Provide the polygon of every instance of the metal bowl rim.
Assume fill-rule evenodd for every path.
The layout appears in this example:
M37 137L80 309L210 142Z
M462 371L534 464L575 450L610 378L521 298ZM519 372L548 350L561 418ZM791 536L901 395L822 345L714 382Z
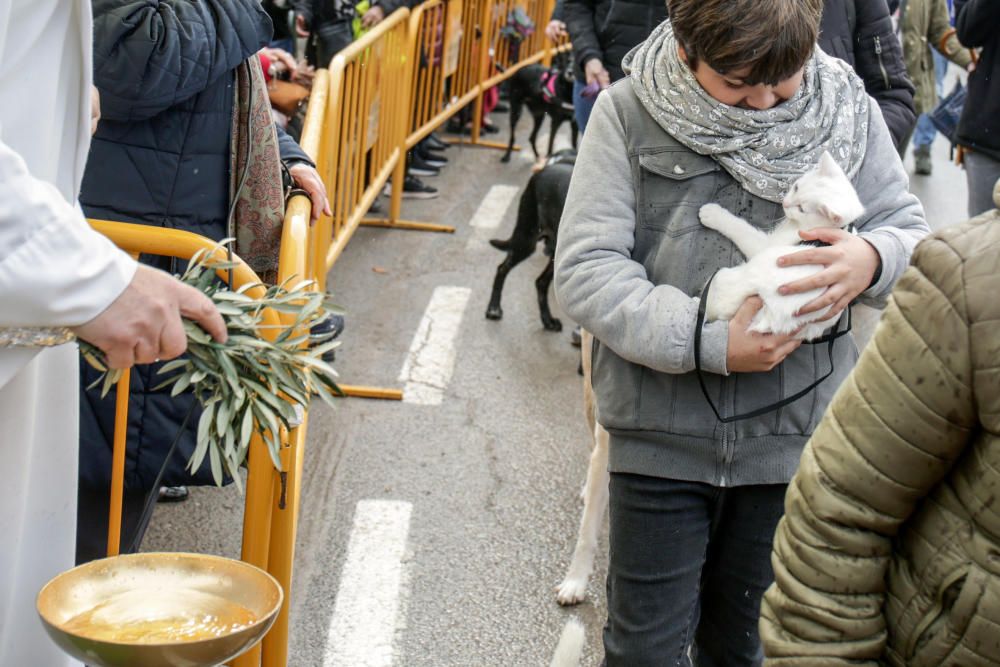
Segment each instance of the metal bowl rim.
M133 648L175 646L197 646L258 629L262 624L273 622L284 601L284 590L275 577L262 568L242 560L209 554L202 554L190 552L144 552L135 554L124 554L82 564L56 575L45 584L36 597L36 612L45 624L66 635L88 642ZM67 631L44 615L39 607L39 602L44 592L59 579L79 569L110 558L150 557L151 556L192 557L238 564L254 570L266 576L274 585L279 594L276 605L252 624L238 631L224 637L209 638L192 641L176 640L153 643L145 642L110 642Z

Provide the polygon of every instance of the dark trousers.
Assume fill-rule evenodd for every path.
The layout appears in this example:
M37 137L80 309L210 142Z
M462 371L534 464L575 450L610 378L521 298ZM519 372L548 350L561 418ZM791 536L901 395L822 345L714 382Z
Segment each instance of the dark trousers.
M107 557L107 543L109 528L110 488L94 489L81 485L78 489L78 506L76 552L76 565ZM140 544L149 524L149 517L143 517L143 511L147 498L147 492L125 489L123 499L120 553L135 553L131 546Z
M678 666L733 667L761 665L763 656L757 631L762 595L773 579L770 557L773 535L782 513L786 485L772 485L719 488L704 484L614 472L610 480L610 559L607 588L609 618L603 634L608 667Z
M351 44L354 40L351 22L347 20L341 20L322 23L314 29L313 34L306 52L308 62L318 68L329 68L333 57L342 50Z

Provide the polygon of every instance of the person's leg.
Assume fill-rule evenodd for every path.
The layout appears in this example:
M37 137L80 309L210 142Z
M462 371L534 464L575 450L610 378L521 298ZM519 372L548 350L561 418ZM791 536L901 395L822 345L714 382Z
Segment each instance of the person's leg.
M968 216L973 217L993 209L995 205L993 198L993 189L1000 176L1000 162L980 152L972 151L965 151L964 156L964 165L966 170L968 187Z
M913 145L915 154L919 149L924 148L928 150L936 135L936 129L927 114L921 114L918 118L913 136Z
M580 134L585 133L585 129L595 102L595 98L583 97L582 92L586 86L585 82L574 80L573 93L574 114L576 118Z
M317 30L317 67L328 68L333 57L353 42L353 35L350 23L346 21L340 21L321 25Z
M782 515L786 485L772 485L737 487L723 490L716 508L702 586L701 613L696 634L695 654L697 667L755 667L762 664L763 655L758 632L759 613L762 596L774 579L770 560L773 536L778 522Z
M709 533L712 498L716 490L707 485L628 474L612 473L610 477L610 558L607 584L608 620L603 634L607 667L689 667L688 651L697 615L699 586Z

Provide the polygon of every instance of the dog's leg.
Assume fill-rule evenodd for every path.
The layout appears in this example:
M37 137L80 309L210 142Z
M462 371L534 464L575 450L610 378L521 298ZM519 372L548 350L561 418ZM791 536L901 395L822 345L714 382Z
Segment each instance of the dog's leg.
M533 122L534 122L533 129L530 136L530 142L536 161L538 160L539 156L537 148L536 141L541 125L545 115L545 110L540 110L538 111L532 110Z
M550 256L548 263L542 273L537 277L535 281L541 317L544 328L549 331L562 331L562 326L561 321L553 317L550 311L548 300L548 291L553 279L554 271L554 258Z
M512 246L503 262L498 266L486 315L486 319L497 320L502 319L503 313L500 303L505 280L511 269L532 254L534 249L515 242Z
M553 152L555 138L564 119L561 115L555 114L549 114L550 120L550 133L548 147L547 157L552 156Z
M571 563L564 579L557 588L557 601L562 605L571 605L579 603L585 598L588 579L592 571L597 545L599 532L608 502L609 473L607 472L608 458L608 442L609 436L606 430L598 424L595 428L594 435L595 443L588 467L584 506L576 545Z
M509 143L506 151L500 161L506 163L510 161L515 141L515 130L520 118L522 110L522 101L519 93L516 92L516 87L512 85L512 89L509 102L510 106L510 114Z
M572 141L572 146L575 152L578 147L578 141L579 127L574 114L574 116L571 119Z

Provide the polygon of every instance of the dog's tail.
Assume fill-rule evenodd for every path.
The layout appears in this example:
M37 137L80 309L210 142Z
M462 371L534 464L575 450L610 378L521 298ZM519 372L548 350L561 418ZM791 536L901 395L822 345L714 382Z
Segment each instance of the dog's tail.
M579 667L585 643L585 630L583 625L577 618L571 618L565 626L549 667Z
M509 251L515 241L520 244L528 243L533 247L537 239L538 229L538 196L536 192L537 180L541 172L532 175L527 184L519 200L517 217L514 230L511 236L506 239L492 239L488 242L494 247L505 252Z

